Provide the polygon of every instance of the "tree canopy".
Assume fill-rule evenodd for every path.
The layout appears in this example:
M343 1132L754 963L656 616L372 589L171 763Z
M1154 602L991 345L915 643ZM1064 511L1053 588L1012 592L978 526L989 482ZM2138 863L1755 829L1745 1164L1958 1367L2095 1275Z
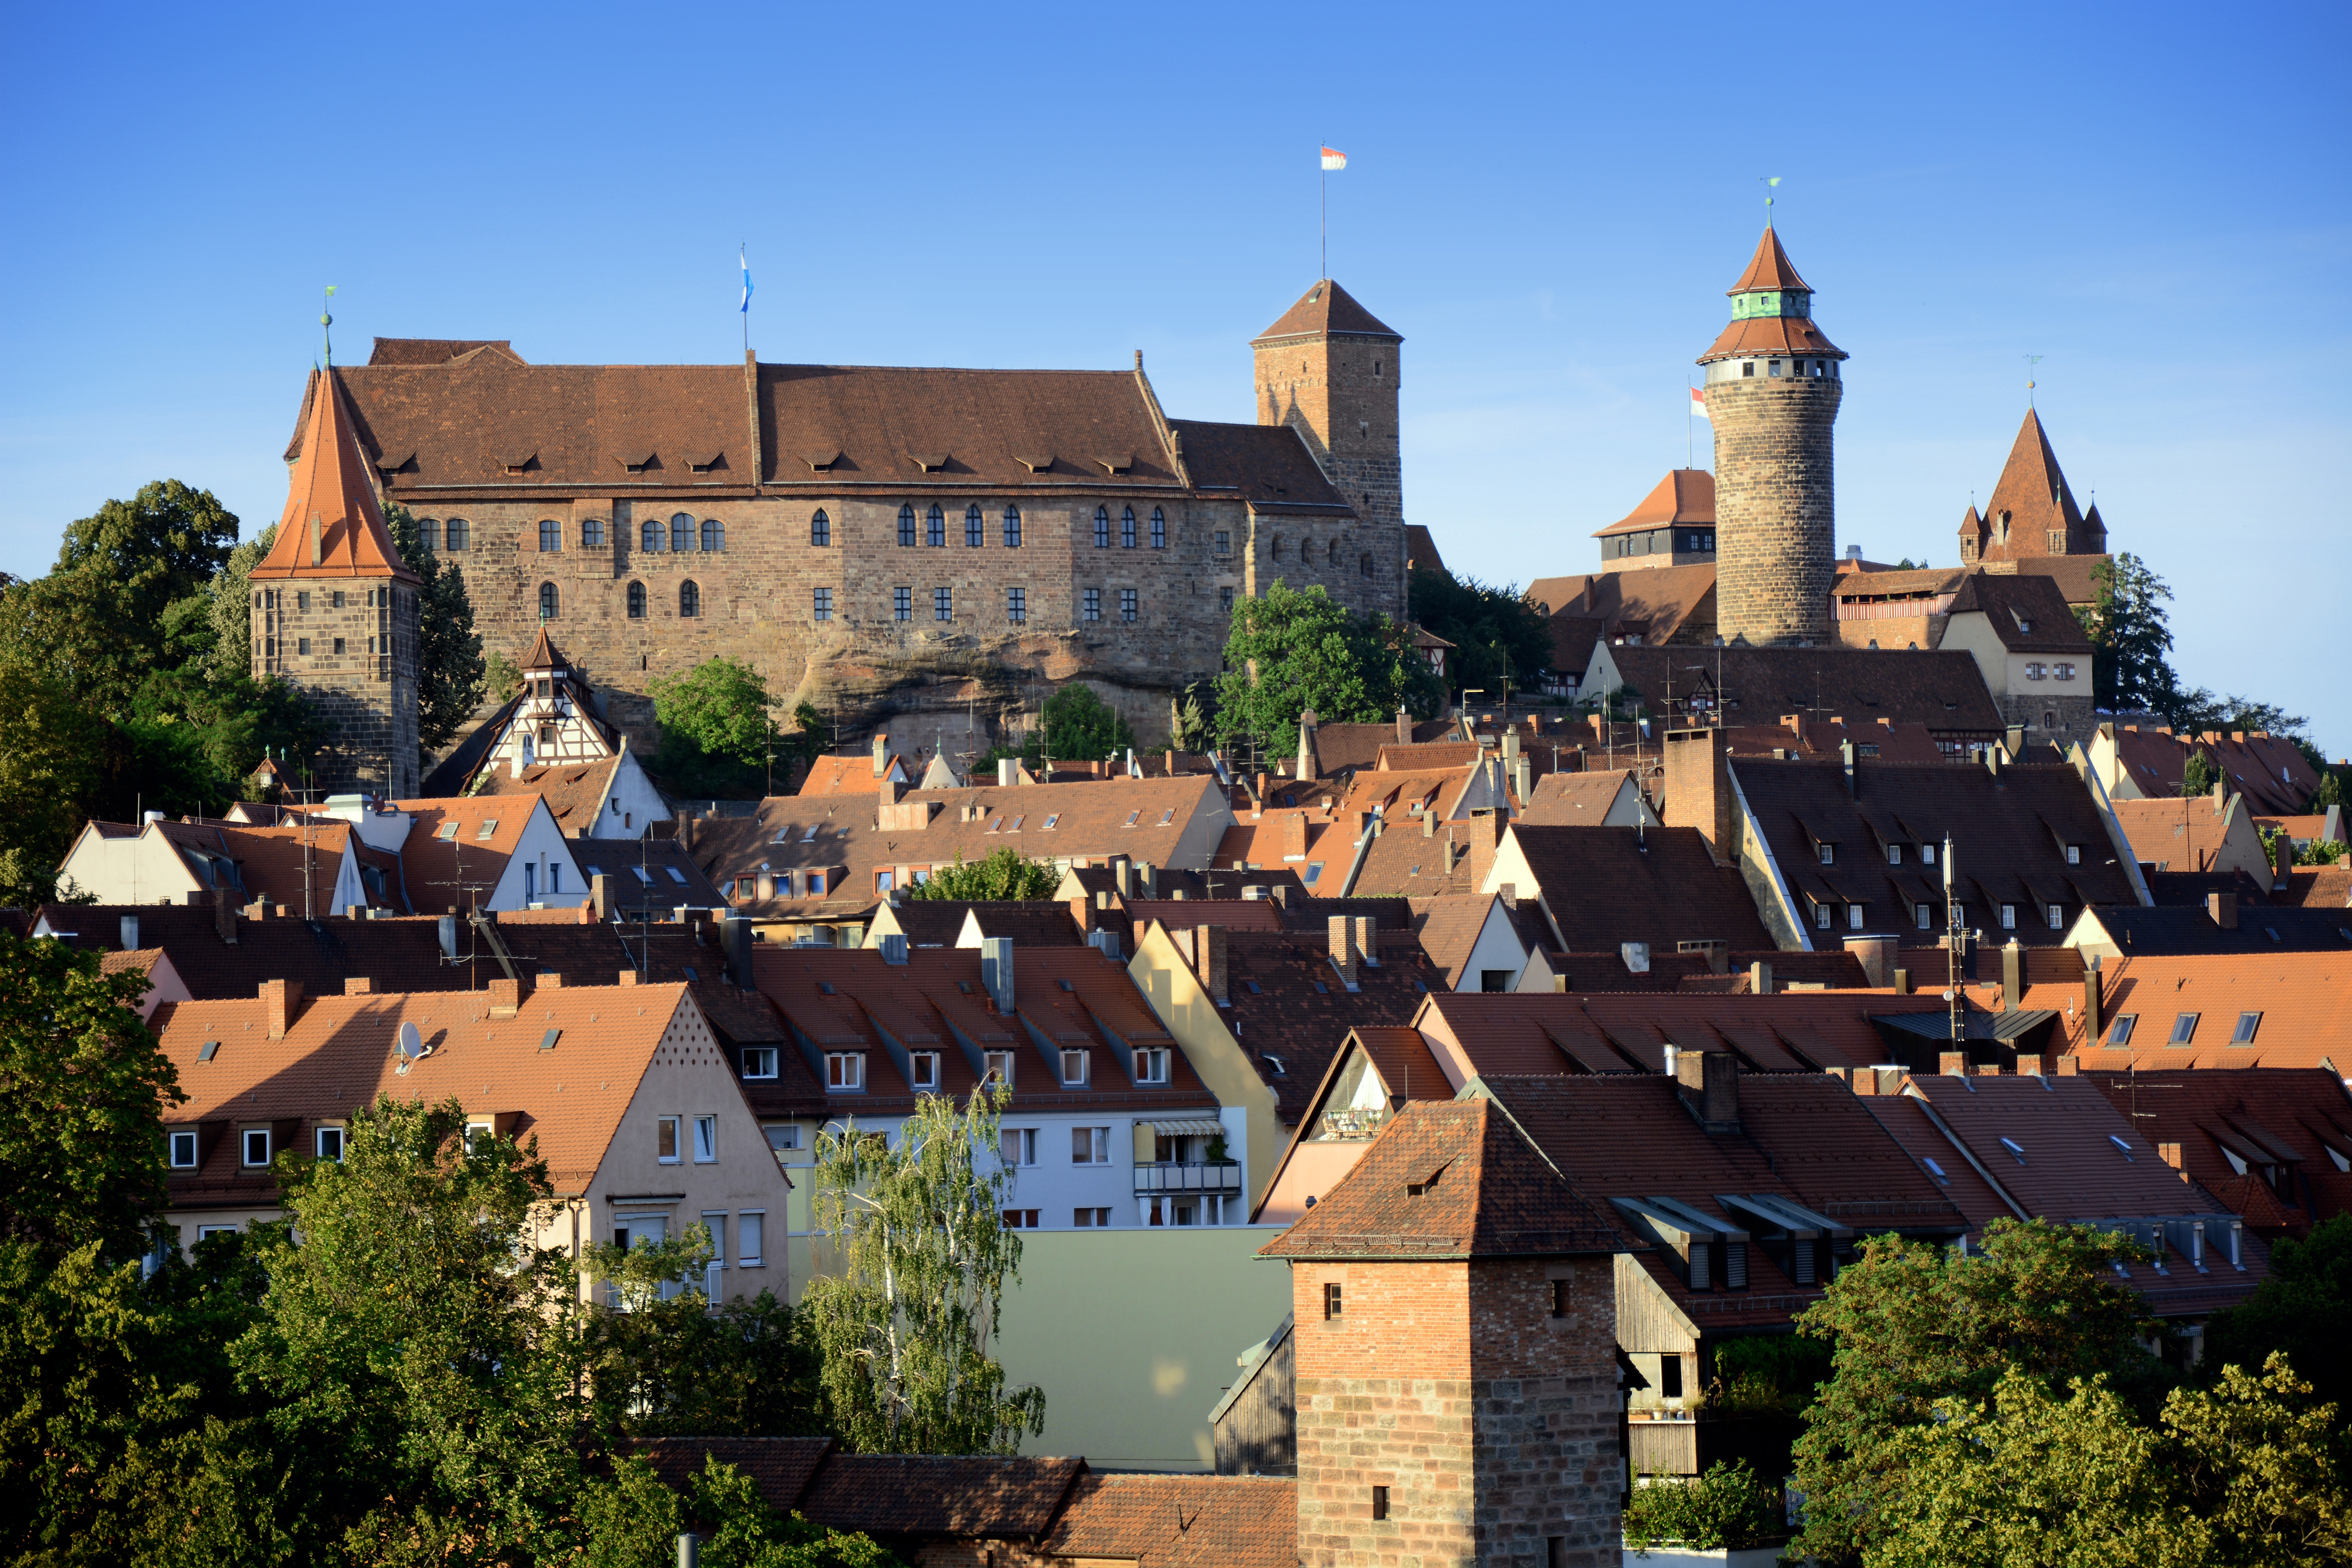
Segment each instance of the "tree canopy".
M384 508L387 525L399 556L419 576L417 650L418 736L421 755L436 752L452 741L470 720L486 689L487 675L480 637L475 632L473 612L462 572L425 545L414 517L404 506L394 503Z
M953 865L933 867L927 879L908 890L910 898L933 900L1050 900L1060 882L1060 876L1051 862L1026 859L1008 846L1002 847L979 862L964 863L959 851Z
M1217 687L1216 731L1228 740L1246 736L1271 752L1286 752L1294 743L1301 714L1310 709L1327 722L1377 722L1391 719L1401 705L1420 719L1434 714L1444 700L1444 689L1427 662L1411 647L1405 626L1383 616L1356 616L1318 585L1299 593L1278 578L1258 597L1237 600Z
M1454 692L1477 689L1500 695L1504 689L1532 690L1539 687L1553 653L1549 622L1516 586L1494 587L1474 577L1458 578L1444 569L1415 564L1410 576L1412 618L1426 630L1454 645L1447 658L1446 686Z
M824 752L824 719L806 700L796 704L793 717L797 730L780 731L772 713L776 705L757 668L721 655L706 660L680 677L656 677L650 687L663 736L655 765L674 793L718 797L759 796L768 788L770 755L787 767L777 776L788 779L791 762L807 763Z
M2136 554L2123 552L2093 566L2094 603L2076 611L2093 647L2093 683L2095 706L2110 711L2137 709L2160 710L2178 686L2168 658L2173 644L2166 606L2173 597L2168 585Z

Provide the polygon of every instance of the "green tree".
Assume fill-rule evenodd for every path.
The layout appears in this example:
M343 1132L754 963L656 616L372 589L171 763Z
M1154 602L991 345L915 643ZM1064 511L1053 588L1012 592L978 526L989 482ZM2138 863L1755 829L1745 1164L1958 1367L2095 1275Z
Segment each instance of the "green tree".
M1271 752L1288 754L1302 711L1312 709L1325 722L1376 722L1390 719L1400 704L1424 719L1436 711L1444 692L1429 665L1411 648L1404 627L1382 616L1359 617L1330 599L1320 585L1296 593L1278 578L1262 596L1236 601L1218 687L1216 728L1223 738L1251 737Z
M707 1455L705 1469L692 1479L690 1512L709 1530L698 1556L712 1568L898 1568L899 1560L863 1534L841 1532L812 1524L798 1514L780 1514L765 1501L753 1480L736 1467Z
M251 674L252 569L267 555L275 540L277 524L270 524L251 540L235 545L208 589L213 642L210 663L214 675Z
M2109 711L2140 709L2162 710L2176 690L2176 679L2167 658L2173 645L2166 606L2173 597L2169 586L2138 557L2126 552L2093 567L2094 603L2076 611L2092 645L2095 705Z
M771 712L773 703L757 669L720 655L706 660L682 676L656 678L649 687L663 735L656 765L677 793L709 795L759 794L764 786L767 752L775 732Z
M472 608L462 572L425 545L413 514L396 502L385 508L385 520L399 556L418 576L417 695L420 760L447 745L468 722L484 695L487 679L481 639L475 630Z
M102 973L99 956L49 938L24 941L0 931L0 1237L30 1244L45 1258L92 1244L114 1259L141 1251L142 1226L163 1199L165 1175L160 1107L182 1100L175 1070L136 1009L150 983L137 973Z
M908 897L919 900L1050 900L1060 882L1060 875L1051 863L1026 859L1009 847L1003 847L975 864L963 862L960 849L952 866L934 867L928 879L908 890Z
M1040 714L1045 759L1101 761L1121 755L1137 742L1123 715L1104 702L1091 688L1076 681L1062 686L1045 702Z
M1515 586L1495 587L1473 578L1458 578L1444 569L1416 564L1412 570L1410 600L1414 619L1430 632L1455 646L1448 657L1447 685L1454 691L1474 689L1498 694L1506 688L1521 690L1538 689L1553 655L1549 619Z
M1762 1485L1747 1461L1717 1462L1703 1475L1693 1478L1654 1478L1633 1489L1624 1511L1623 1536L1640 1552L1672 1542L1698 1551L1752 1548L1787 1538L1779 1491Z
M2315 1386L2321 1399L2352 1410L2352 1342L2347 1342L2347 1328L2352 1325L2352 1213L2340 1213L2315 1227L2307 1239L2282 1238L2271 1244L2270 1274L2245 1301L2214 1314L2208 1321L2204 1360L2208 1366L2262 1364L2272 1352L2282 1352Z
M2346 792L2342 770L2326 765L2323 762L2320 765L2321 780L2305 807L2305 815L2322 815L2329 806L2342 806L2345 803Z
M1205 752L1213 734L1214 684L1195 681L1186 684L1177 700L1171 701L1171 745L1181 752L1196 754Z
M2183 797L2196 798L2208 795L2220 774L2205 752L2200 750L2190 752L2184 763L2183 780L2179 791Z
M1002 1367L990 1355L1005 1283L1018 1278L1021 1239L1000 1223L1013 1182L998 1153L1001 1117L1012 1091L976 1089L961 1115L945 1096L923 1096L896 1144L856 1127L819 1136L814 1227L828 1237L836 1265L810 1280L804 1297L822 1356L822 1377L837 1433L854 1452L1008 1455L1044 1427L1045 1396L1034 1385L1008 1392Z
M115 730L75 693L59 670L17 642L0 635L0 906L26 907L57 895L57 868L109 776L122 770L128 751ZM18 584L0 595L0 605L26 590Z
M1840 1270L1822 1299L1798 1319L1799 1333L1832 1342L1832 1374L1805 1415L1808 1429L1792 1450L1798 1488L1807 1499L1804 1550L1829 1558L1867 1552L1876 1544L1887 1504L1905 1489L1903 1434L1934 1421L1938 1400L1985 1401L2011 1369L2048 1382L2109 1373L2125 1392L2152 1394L2161 1370L2138 1342L2157 1330L2139 1295L2114 1275L2113 1263L2140 1256L2129 1239L2089 1227L1999 1220L1986 1228L1981 1249L1965 1257L1944 1247L1887 1236L1868 1239L1856 1264Z
M293 1556L495 1561L544 1554L564 1540L583 1476L583 1450L601 1445L585 1384L576 1272L566 1255L531 1244L551 1201L545 1164L531 1149L484 1131L467 1135L463 1107L398 1101L387 1094L352 1121L342 1161L309 1161L289 1153L277 1165L286 1220L257 1232L258 1262L270 1281L263 1317L233 1347L243 1381L264 1401L279 1465Z

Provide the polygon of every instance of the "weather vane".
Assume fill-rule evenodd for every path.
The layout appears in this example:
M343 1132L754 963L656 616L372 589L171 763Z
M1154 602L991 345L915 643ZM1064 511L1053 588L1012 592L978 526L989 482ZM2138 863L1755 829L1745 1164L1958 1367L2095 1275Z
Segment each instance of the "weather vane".
M2027 387L2029 394L2029 409L2033 407L2033 393L2035 388L2034 369L2044 355L2032 354L2022 356L2029 366L2029 377Z
M1764 177L1759 176L1768 186L1768 192L1764 201L1768 210L1767 218L1769 227L1771 224L1771 216L1770 209L1774 204L1773 191L1781 182L1781 176Z
M321 326L325 357L328 365L331 367L331 330L332 320L331 314L324 306L324 301L330 301L335 291L335 286L325 286L320 321Z

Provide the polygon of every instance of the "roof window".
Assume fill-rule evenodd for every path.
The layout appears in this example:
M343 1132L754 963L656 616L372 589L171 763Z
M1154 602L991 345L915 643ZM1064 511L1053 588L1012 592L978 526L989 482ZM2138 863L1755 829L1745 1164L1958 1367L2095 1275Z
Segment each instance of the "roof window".
M1948 1185L1948 1176L1937 1162L1932 1158L1924 1158L1923 1163L1933 1176L1940 1184Z
M445 841L453 840L457 836L459 826L456 821L446 821L436 830L435 836L436 839Z
M2240 1014L2231 1041L2231 1045L2247 1045L2254 1042L2262 1016L2260 1011L2247 1011Z
M1271 1054L1262 1054L1262 1059L1267 1066L1274 1076L1286 1076L1286 1068L1282 1058Z
M829 982L820 981L817 984L821 994L831 996L835 994L833 984Z
M1050 830L1055 828L1059 819L1059 812L1048 816L1044 825L1044 829Z
M1174 815L1174 808L1171 807L1164 812L1157 826L1163 827L1171 825Z
M477 840L487 840L494 837L499 827L499 818L488 818L483 820L477 834Z
M1139 811L1130 813L1122 826L1126 827L1135 826L1140 815Z
M2134 1161L2129 1143L2119 1135L2108 1134L2108 1141L2121 1152L2127 1161Z
M1263 994L1262 989L1259 984L1253 979L1244 981L1251 994L1255 995Z
M2002 1147L2021 1165L2025 1163L2025 1152L2021 1145L2014 1141L2006 1137L1998 1139Z
M2176 1046L2189 1045L2192 1041L2200 1014L2190 1012L2185 1012L2177 1016L2169 1043Z
M813 823L808 826L802 837L801 843L812 843L817 837L821 824Z
M2124 1014L2116 1016L2110 1027L2107 1036L2107 1044L2115 1048L2129 1046L2137 1020L2137 1015Z

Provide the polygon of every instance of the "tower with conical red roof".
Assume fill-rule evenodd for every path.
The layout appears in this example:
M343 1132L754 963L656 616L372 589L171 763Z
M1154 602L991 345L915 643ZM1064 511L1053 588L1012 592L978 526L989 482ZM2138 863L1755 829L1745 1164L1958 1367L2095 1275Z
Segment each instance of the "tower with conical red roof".
M1972 506L1960 526L1959 543L1962 564L2076 554L2103 554L2105 551L2105 530L2095 505L2087 514L2078 509L2037 412L2030 407L1995 489L1980 517Z
M333 724L334 731L314 785L328 794L377 789L393 797L414 797L419 783L417 634L419 578L404 564L389 533L345 396L331 367L311 375L288 499L271 549L252 572L251 642L255 678L281 677L303 690Z
M1795 270L1769 223L1749 266L1731 289L1733 320L1697 362L1706 368L1706 397L1715 443L1717 630L1726 640L1758 646L1785 646L1832 641L1831 593L1836 574L1832 427L1842 399L1842 363L1848 357L1823 336L1811 320L1811 289Z

